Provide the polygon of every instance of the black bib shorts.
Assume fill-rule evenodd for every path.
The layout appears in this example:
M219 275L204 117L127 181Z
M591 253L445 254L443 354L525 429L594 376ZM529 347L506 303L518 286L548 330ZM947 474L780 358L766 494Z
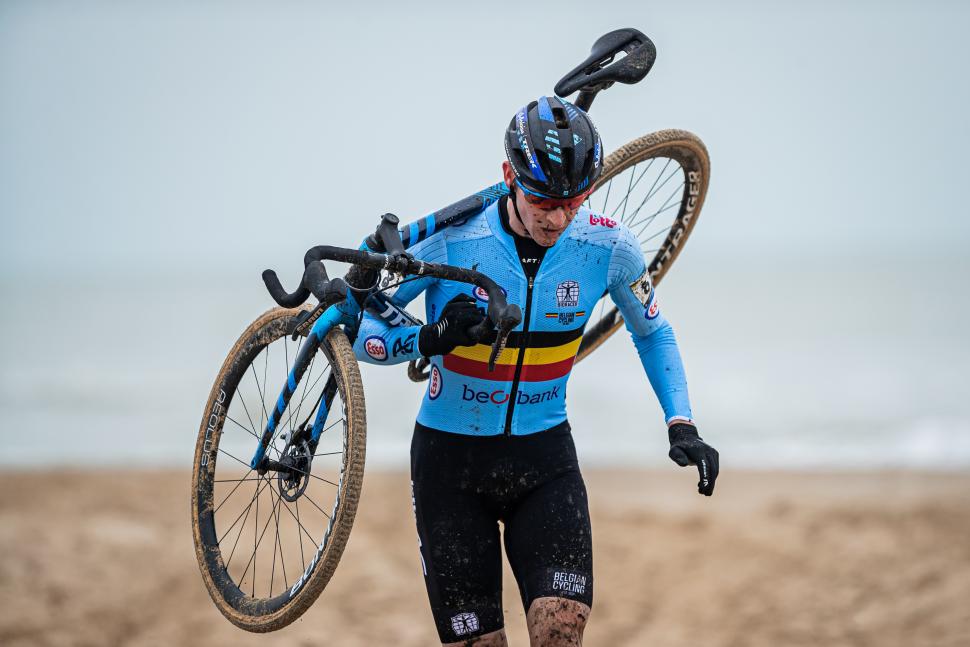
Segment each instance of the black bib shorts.
M499 630L505 625L502 610L502 565L499 521L503 524L502 541L526 611L536 597L562 597L592 605L592 550L588 500L568 422L552 429L525 436L473 437L416 426L411 447L412 494L423 569L431 606L441 642L450 643Z

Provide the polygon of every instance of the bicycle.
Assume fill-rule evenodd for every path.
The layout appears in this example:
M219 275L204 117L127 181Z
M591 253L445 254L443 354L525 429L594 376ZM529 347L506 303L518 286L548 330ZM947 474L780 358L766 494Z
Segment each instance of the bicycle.
M501 182L398 229L398 217L388 213L358 250L318 245L305 253L303 279L295 292L287 293L273 270L263 272L263 280L277 306L250 323L229 352L210 393L196 443L192 480L192 523L196 554L205 585L216 606L231 623L251 632L279 630L302 615L326 587L340 559L353 524L362 483L365 453L366 415L360 372L351 347L365 309L393 325L421 323L389 300L387 290L417 277L429 276L476 285L487 293L487 325L496 330L489 361L490 369L522 316L519 306L507 303L502 287L476 270L418 261L405 250L446 227L459 225L509 193ZM619 221L634 230L650 260L647 267L655 284L663 279L695 226L707 192L710 164L702 140L684 130L663 130L635 139L609 155L587 204L601 225L614 227ZM617 83L634 84L646 77L657 55L652 41L634 28L607 33L593 44L590 56L556 84L555 93L563 97L579 92L575 105L588 111L597 93ZM590 316L575 361L582 361L624 323L618 311L601 300L596 316ZM426 359L408 364L408 375L413 381L429 380L429 389L441 388ZM329 279L323 260L352 264L345 277ZM284 386L270 392L269 380L278 379ZM617 187L616 205L609 201ZM312 294L317 305L305 303Z

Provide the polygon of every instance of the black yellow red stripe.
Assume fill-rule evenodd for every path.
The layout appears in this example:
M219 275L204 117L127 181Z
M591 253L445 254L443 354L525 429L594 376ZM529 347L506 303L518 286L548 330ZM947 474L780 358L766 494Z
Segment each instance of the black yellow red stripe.
M523 360L520 381L545 381L559 378L569 374L581 341L582 329L568 331L547 331L537 332L529 337L529 346L521 351L525 353ZM471 347L458 347L450 354L444 357L444 367L449 370L466 376L496 381L512 381L520 351L519 347L507 347L497 356L494 370L490 372L488 368L488 359L492 349L489 345L479 344ZM516 338L509 340L517 345L521 340Z
M582 317L586 315L586 311L578 311L573 313L569 313L549 312L545 314L545 318L554 319L559 318L561 314L572 314L576 317Z

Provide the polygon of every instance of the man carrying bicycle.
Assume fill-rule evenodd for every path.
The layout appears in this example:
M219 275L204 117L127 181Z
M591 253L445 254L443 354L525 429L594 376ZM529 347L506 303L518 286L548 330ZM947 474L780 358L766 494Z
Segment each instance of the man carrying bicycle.
M475 338L471 329L483 321L488 294L474 286L422 276L401 285L390 301L400 309L424 291L429 325L392 325L388 318L367 312L355 344L356 356L369 363L393 364L423 357L431 358L429 385L418 414L411 449L412 494L425 581L440 639L443 644L506 645L501 596L501 542L517 581L533 645L579 645L591 609L593 587L591 537L587 498L565 410L566 386L589 313L602 295L608 292L622 314L651 385L664 410L671 447L669 456L680 465L696 464L700 475L699 492L711 496L718 473L718 452L701 440L693 423L683 367L671 327L663 317L638 242L625 225L581 207L602 171L602 141L587 114L564 100L542 97L517 112L506 131L503 177L511 193L465 223L436 232L408 250L418 259L477 269L495 280L525 315L489 371L490 340Z

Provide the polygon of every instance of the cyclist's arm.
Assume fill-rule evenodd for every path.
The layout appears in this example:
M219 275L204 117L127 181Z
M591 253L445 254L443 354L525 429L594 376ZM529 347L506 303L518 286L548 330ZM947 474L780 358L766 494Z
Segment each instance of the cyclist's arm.
M655 291L650 280L639 245L626 228L618 232L619 238L611 256L609 270L609 292L623 317L650 383L663 409L667 423L677 420L692 420L692 416L685 373L673 329L660 312Z
M363 362L381 365L398 364L422 357L418 347L418 335L422 324L410 317L403 309L437 280L431 277L420 277L402 284L391 297L376 302L372 300L371 305L365 312L353 347L356 357ZM432 262L445 262L446 258L443 237L436 234L408 250L416 258Z

